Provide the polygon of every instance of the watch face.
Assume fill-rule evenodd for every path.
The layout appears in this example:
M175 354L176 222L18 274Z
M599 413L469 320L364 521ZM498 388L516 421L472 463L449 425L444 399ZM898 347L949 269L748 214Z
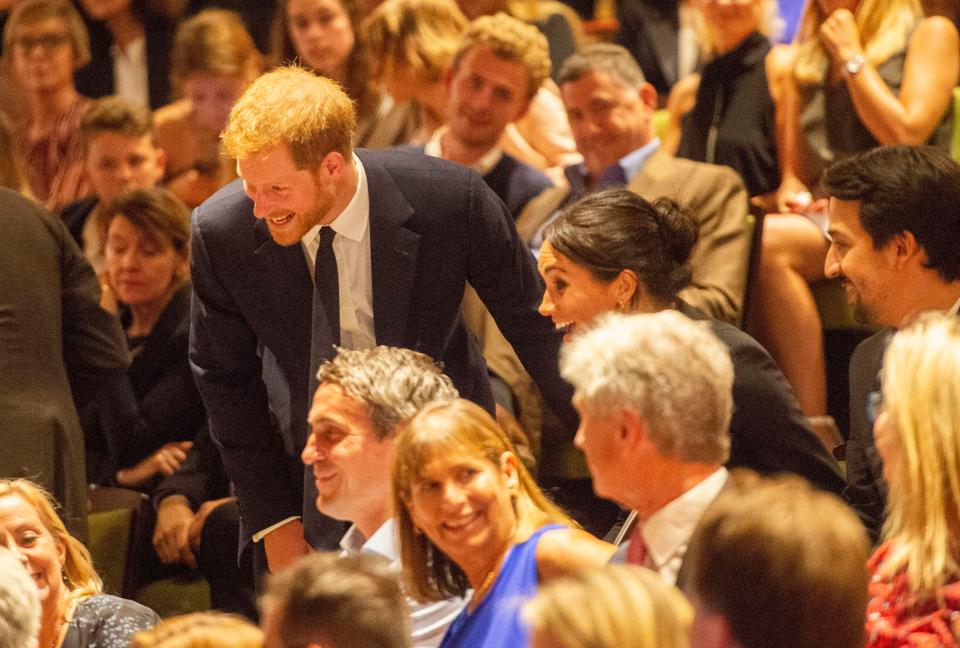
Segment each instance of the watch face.
M861 54L857 54L846 61L844 65L846 72L851 75L857 74L863 67L865 63L865 59Z

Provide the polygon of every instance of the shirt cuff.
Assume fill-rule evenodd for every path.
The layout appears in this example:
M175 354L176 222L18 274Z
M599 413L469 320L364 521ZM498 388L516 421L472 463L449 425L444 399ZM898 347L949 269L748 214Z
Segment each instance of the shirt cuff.
M292 521L300 519L300 516L291 516L264 529L252 535L252 542L259 542L268 534L282 526Z

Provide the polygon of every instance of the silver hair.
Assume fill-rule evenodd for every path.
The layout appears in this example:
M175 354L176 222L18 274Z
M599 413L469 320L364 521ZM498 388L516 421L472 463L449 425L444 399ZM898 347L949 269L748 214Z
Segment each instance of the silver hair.
M375 433L380 440L392 435L397 425L410 418L426 404L435 401L456 399L458 393L452 382L432 359L424 354L407 349L380 345L369 349L352 349L340 348L334 358L323 363L317 372L318 384L335 383L349 396L365 404Z
M40 625L40 604L36 585L14 553L5 547L0 546L0 572L4 575L0 580L0 645L9 648L30 648L35 647Z
M642 417L658 452L685 462L725 463L729 455L729 425L732 413L733 366L727 349L709 329L707 323L695 322L673 310L651 314L622 315L611 313L603 316L595 327L574 339L561 349L561 373L574 387L580 405L601 416L623 409L632 409Z
M584 76L592 72L604 72L611 76L615 81L627 87L637 88L645 84L646 80L642 70L628 50L621 46L609 43L595 43L583 47L566 59L560 68L557 84L561 86L567 83L575 82Z

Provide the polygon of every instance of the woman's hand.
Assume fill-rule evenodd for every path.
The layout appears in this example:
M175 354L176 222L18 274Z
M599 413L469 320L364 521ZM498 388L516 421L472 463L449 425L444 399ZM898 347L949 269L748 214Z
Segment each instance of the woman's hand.
M834 63L841 65L857 54L863 54L863 50L859 32L853 13L845 7L834 11L820 27L820 39Z
M790 175L786 175L776 193L776 203L777 211L781 213L794 213L803 214L810 205L812 198L811 194L806 185L795 176Z
M192 447L193 443L189 441L167 443L148 457L130 468L119 470L116 475L116 481L121 486L129 488L137 488L143 486L158 475L168 476L177 471L185 460L187 451Z
M114 315L119 315L119 304L111 283L107 272L103 271L98 276L98 281L101 289L100 302L101 308Z

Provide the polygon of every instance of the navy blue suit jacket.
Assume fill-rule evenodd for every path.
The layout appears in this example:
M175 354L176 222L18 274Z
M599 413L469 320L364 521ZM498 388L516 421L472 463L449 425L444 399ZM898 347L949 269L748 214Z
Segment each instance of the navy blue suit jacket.
M323 537L322 520L315 510L312 473L302 467L298 456L306 441L311 357L312 282L301 245L283 247L274 243L264 222L253 217L251 204L238 180L217 193L194 211L192 226L192 276L194 288L190 359L209 417L211 433L222 449L224 465L237 490L245 531L257 532L293 515L303 515L308 542L328 548L340 538ZM543 290L532 256L524 247L503 204L477 174L459 165L403 151L356 151L365 168L369 191L374 322L376 343L415 349L438 360L463 395L493 410L493 401L480 348L461 320L460 306L466 281L473 286L553 408L572 431L577 423L569 402L573 390L558 377L557 360L560 338L551 323L536 312ZM315 347L333 352L328 331L314 331Z

